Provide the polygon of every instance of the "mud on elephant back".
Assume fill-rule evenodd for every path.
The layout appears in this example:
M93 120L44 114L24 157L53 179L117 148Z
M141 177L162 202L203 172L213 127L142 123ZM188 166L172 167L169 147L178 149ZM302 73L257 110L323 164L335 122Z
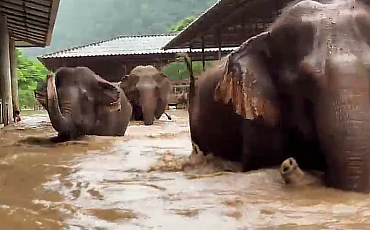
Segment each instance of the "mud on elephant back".
M55 72L55 78L51 73L47 77L46 82L38 86L38 88L35 92L36 98L48 112L53 128L58 132L58 136L61 141L74 139L82 135L119 136L124 136L132 113L132 108L125 95L118 83L111 83L105 80L86 67L78 67L74 68L62 67Z
M294 157L303 170L319 170L324 172L326 185L338 189L370 193L370 90L369 86L370 46L370 12L369 7L359 1L340 0L326 1L307 1L293 2L285 8L268 30L251 38L223 59L223 64L209 68L199 77L196 92L190 107L190 124L193 144L203 151L216 151L221 141L224 145L227 138L223 131L234 133L234 137L230 142L229 147L235 144L234 139L242 140L241 150L218 152L223 158L239 158L243 163L245 171L279 165L286 159ZM211 122L217 126L223 123L227 117L234 128L223 126L216 129L218 133L208 137L204 124ZM212 105L219 107L223 115L215 116L213 111L208 111L202 108ZM242 123L230 115L229 106L243 119ZM206 83L204 79L220 79L218 83ZM199 96L214 91L214 98ZM209 121L204 114L212 115L213 119ZM222 110L218 102L223 102L225 106ZM242 127L238 137L239 127Z
M152 125L154 120L160 118L162 114L165 114L170 121L172 119L165 111L168 104L171 90L171 84L169 78L160 71L150 64L146 66L137 66L131 70L130 74L125 76L121 79L120 86L124 91L133 108L132 119L144 121L144 125Z

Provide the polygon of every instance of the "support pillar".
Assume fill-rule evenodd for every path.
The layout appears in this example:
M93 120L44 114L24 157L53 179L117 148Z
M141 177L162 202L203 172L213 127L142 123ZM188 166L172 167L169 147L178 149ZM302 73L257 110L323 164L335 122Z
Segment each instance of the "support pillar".
M201 39L202 45L202 61L203 71L205 71L205 43L203 35Z
M192 70L193 68L193 60L192 55L193 57L192 51L193 43L190 43L189 46L189 50L190 64Z
M6 16L0 15L0 81L1 85L2 103L2 109L4 125L8 125L13 123L13 115L12 96L11 75L10 54L9 50L10 46L9 39L9 35L7 27L7 21Z
M20 112L19 102L18 89L18 79L17 64L18 66L17 59L15 43L14 39L10 39L10 55L11 75L11 81L12 99L13 111L16 112L16 111Z
M221 60L222 54L222 48L221 50L222 46L222 38L220 29L219 28L217 32L218 48L218 60Z
M127 73L127 64L125 64L127 63L123 64L123 70L124 76L130 73Z

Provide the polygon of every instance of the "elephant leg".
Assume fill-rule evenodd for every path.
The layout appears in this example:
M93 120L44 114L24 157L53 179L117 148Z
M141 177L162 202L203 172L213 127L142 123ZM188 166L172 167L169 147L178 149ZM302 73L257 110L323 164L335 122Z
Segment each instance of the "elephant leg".
M327 167L326 162L325 155L320 148L318 139L308 140L304 138L304 134L297 128L293 128L285 132L286 140L283 148L286 153L291 157L295 158L298 163L299 161L300 167L304 170L312 170L325 171Z
M283 148L284 138L282 131L278 128L274 128L263 125L261 122L257 121L245 120L243 126L243 150L241 158L242 163L243 167L243 171L258 170L256 169L279 166L287 157L287 155Z
M133 116L134 120L139 121L143 120L143 112L141 107L139 106L134 105L133 108Z

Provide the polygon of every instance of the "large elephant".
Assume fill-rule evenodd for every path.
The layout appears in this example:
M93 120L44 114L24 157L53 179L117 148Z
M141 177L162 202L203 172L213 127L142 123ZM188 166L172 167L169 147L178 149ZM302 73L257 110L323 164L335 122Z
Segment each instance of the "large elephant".
M299 151L299 155L294 151L285 151L284 147L289 145L288 140L278 128L266 126L262 118L253 120L245 119L241 116L236 114L231 103L225 104L214 99L215 89L224 76L227 59L215 62L208 68L195 80L192 70L189 58L185 54L185 61L190 74L189 107L189 115L191 139L193 147L194 154L212 154L231 161L238 161L243 163L243 171L248 171L260 168L261 166L268 167L278 165L289 156L293 156L299 159L306 155L307 150ZM311 155L311 160L318 160ZM304 163L302 169L307 169ZM184 54L179 55L184 57ZM246 153L247 149L250 152ZM243 155L243 148L245 152ZM315 169L321 169L316 167Z
M172 119L165 112L166 107L167 107L171 90L171 84L169 78L160 71L150 64L146 66L137 66L131 70L130 74L125 76L121 80L121 86L132 105L133 109L132 117L136 120L143 120L145 125L152 125L155 118L159 119L163 113L170 119Z
M305 163L305 168L324 170L326 184L332 188L370 193L370 107L369 69L370 65L370 31L370 9L359 1L336 0L319 2L307 0L289 5L267 31L251 38L226 57L223 77L216 87L214 97L216 101L220 100L227 104L231 103L237 113L245 119L243 130L243 148L242 157L245 169L266 167L268 163L278 166L288 156L295 157L301 166ZM266 132L251 128L249 124L258 124L262 130L274 130L272 141L277 141L279 146L275 151L266 151L266 145L271 145L269 141L264 141ZM224 156L231 153L223 152ZM263 159L269 160L267 164ZM220 122L214 119L214 123Z
M132 108L123 91L119 86L119 83L111 83L105 80L86 67L78 67L74 68L62 67L55 72L55 77L51 74L47 76L46 82L35 92L35 96L38 100L48 112L52 125L61 138L68 140L76 138L82 135L121 136L125 134L132 112Z

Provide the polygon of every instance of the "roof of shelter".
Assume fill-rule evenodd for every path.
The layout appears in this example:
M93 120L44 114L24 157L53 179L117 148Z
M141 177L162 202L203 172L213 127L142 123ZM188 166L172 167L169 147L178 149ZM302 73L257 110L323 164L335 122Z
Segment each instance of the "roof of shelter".
M215 4L208 9L165 45L164 49L184 48L189 47L192 43L192 47L197 48L201 47L201 37L204 37L205 47L209 48L221 46L222 47L238 46L248 38L264 30L275 19L279 12L287 3L291 2L291 0L218 0Z
M60 58L87 57L107 56L128 55L164 54L167 53L190 52L190 49L181 49L163 50L164 45L168 43L172 39L177 35L136 35L134 36L121 36L117 37L107 40L100 41L86 45L78 46L48 54L43 55L39 57L39 59ZM207 49L204 51L208 52L212 51L216 52L218 49ZM225 51L232 50L235 48L227 48L221 50ZM192 52L201 52L201 48L197 50L192 50Z
M0 0L0 9L4 16L6 16L10 36L14 39L17 47L42 47L49 46L50 44L60 0Z

